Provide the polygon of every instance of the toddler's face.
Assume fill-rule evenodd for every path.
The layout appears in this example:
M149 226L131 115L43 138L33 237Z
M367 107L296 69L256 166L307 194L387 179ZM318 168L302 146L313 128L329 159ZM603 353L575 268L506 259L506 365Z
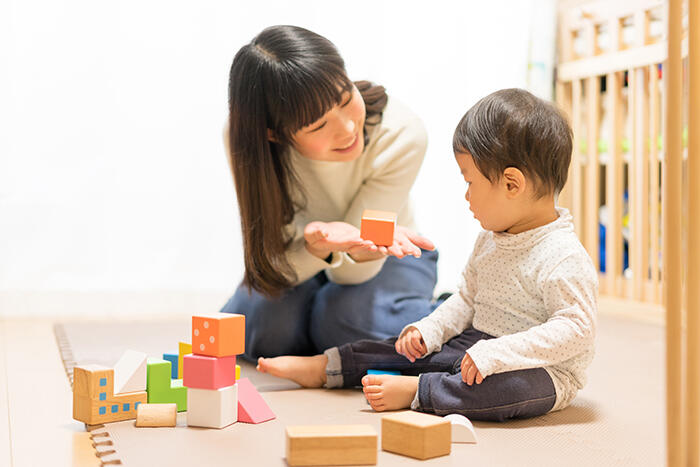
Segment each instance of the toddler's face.
M455 157L467 186L465 198L469 204L469 209L484 229L499 232L508 230L513 224L513 206L506 197L506 190L498 180L492 183L480 172L469 153L456 153Z

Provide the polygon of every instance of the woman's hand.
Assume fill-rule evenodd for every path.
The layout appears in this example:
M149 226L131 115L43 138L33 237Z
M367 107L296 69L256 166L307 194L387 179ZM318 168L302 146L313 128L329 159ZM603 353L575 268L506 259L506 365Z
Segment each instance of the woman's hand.
M406 357L409 361L413 362L427 353L427 348L420 332L416 327L410 327L395 343L395 348L398 353Z
M462 360L461 365L461 375L462 379L466 384L471 386L475 381L477 385L482 383L484 379L483 377L468 353L465 351L465 355Z
M398 258L402 258L410 254L416 258L421 256L421 249L430 250L434 250L436 246L428 239L420 235L405 227L397 225L394 232L394 243L390 246L379 246L378 251L386 255L396 256Z
M306 225L304 231L305 245L307 250L313 255L325 260L332 253L338 251L350 251L355 247L357 251L366 250L377 252L377 248L372 242L363 240L360 235L360 230L350 224L343 222L331 222L327 223L318 221L314 221Z

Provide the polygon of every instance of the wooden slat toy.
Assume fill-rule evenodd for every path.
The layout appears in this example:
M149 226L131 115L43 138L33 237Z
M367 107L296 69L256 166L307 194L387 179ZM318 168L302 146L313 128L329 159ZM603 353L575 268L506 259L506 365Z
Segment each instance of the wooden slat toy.
M138 406L137 410L135 427L175 427L177 419L177 404L173 403L157 404L153 404L145 403Z
M371 425L312 425L310 426L290 426L286 428L286 453L288 466L347 465L375 465L377 461L377 433Z
M391 452L423 460L431 458L451 454L451 425L450 421L438 416L412 411L407 411L382 416L382 449Z

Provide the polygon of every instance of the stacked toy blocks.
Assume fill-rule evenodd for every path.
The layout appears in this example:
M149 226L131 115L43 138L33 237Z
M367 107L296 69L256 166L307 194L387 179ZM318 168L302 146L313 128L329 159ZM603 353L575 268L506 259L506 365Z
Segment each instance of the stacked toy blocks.
M188 390L188 409L187 422L189 426L216 428L224 428L238 420L238 386L236 382L236 355L244 353L245 339L245 316L236 314L221 314L213 316L192 316L192 354L183 355L183 381Z
M392 246L394 239L394 231L396 224L397 215L391 212L372 210L366 210L363 211L361 222L361 238L373 241L375 245L382 246Z
M139 352L127 351L117 363L113 369L99 365L83 365L74 367L73 396L73 418L90 425L126 420L135 418L139 404L146 403L148 398L146 391L146 355Z
M179 379L172 380L172 366L170 361L159 359L149 358L147 365L147 381L148 403L173 403L177 404L177 412L187 411L187 388L183 386L183 381Z

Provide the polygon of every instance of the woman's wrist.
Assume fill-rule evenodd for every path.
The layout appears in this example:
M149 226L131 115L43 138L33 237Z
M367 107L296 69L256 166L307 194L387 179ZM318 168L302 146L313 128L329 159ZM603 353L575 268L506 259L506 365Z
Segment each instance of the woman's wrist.
M332 251L325 249L321 249L315 248L308 243L308 241L305 241L305 247L309 253L313 255L322 260L327 261L332 255Z

